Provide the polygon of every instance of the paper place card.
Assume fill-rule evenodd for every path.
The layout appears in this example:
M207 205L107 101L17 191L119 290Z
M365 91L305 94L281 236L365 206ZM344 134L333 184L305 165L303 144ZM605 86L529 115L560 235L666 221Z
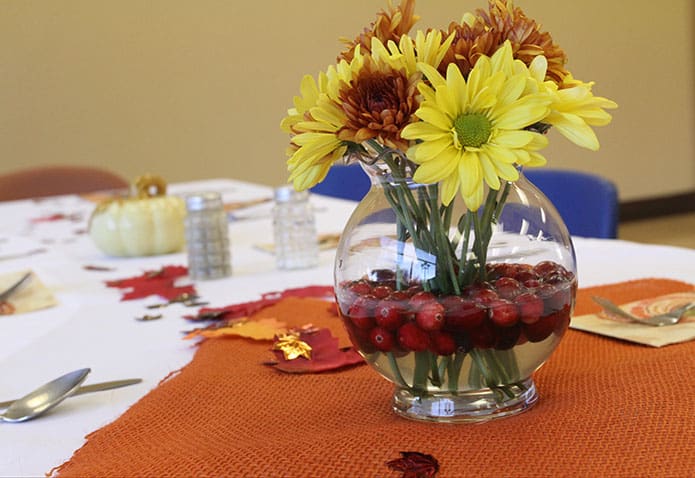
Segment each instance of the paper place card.
M55 306L58 302L53 294L40 280L36 274L32 272L30 277L13 293L4 301L0 301L0 315L10 315L19 314ZM0 291L5 291L23 277L29 271L25 270L0 275Z
M643 344L655 347L661 347L665 345L689 341L695 339L695 309L691 309L677 324L659 327L637 323L613 314L604 310L596 314L590 314L573 317L570 324L571 328ZM646 318L656 315L666 313L674 309L695 301L695 291L664 295L619 305L623 310L639 318Z

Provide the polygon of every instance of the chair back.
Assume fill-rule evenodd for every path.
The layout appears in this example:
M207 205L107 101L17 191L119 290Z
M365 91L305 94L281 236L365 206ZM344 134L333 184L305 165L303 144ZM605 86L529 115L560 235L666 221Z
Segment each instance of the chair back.
M127 180L110 171L95 167L83 166L42 166L15 171L0 176L0 201L5 201L39 197L43 197L66 194L78 194L106 190L127 188L129 184Z
M371 187L371 182L368 176L363 170L359 163L355 163L348 165L336 165L330 169L325 179L320 183L310 189L312 193L349 200L359 201L364 197Z
M525 169L524 174L528 179L532 183L547 196L559 212L571 235L599 238L617 238L618 208L618 196L616 186L610 181L598 175L577 171L545 169Z

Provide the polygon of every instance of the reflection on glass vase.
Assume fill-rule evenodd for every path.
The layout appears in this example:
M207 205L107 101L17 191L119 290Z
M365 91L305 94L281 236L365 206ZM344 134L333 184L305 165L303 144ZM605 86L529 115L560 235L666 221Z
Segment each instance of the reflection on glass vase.
M372 179L372 187L351 216L342 235L335 261L335 290L340 314L354 345L375 370L394 384L393 407L396 413L409 418L442 422L474 422L516 414L532 406L538 398L532 375L554 351L568 326L577 288L575 256L567 229L550 201L521 174L519 180L502 184L499 191L489 190L479 211L468 211L458 196L450 205L442 205L437 185L416 184L410 178L410 162L400 152L384 151L377 160L362 165Z

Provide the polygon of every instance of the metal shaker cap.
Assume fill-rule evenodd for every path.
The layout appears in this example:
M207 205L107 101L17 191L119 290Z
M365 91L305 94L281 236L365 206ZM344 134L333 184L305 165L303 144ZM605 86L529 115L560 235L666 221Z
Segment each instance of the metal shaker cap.
M308 191L296 191L292 186L288 185L286 186L279 187L274 190L274 198L276 202L282 203L289 202L302 201L308 199L309 194Z
M199 211L216 209L224 207L221 194L217 192L203 192L201 193L195 193L187 195L185 199L186 203L186 207L188 211Z

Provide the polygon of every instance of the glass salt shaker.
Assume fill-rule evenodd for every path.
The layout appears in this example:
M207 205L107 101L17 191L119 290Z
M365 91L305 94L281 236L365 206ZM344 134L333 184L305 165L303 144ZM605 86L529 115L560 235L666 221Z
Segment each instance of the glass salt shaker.
M276 264L279 269L298 269L318 266L319 258L318 240L313 209L308 201L309 195L307 191L300 192L289 186L284 186L276 189L274 194L275 204L273 211L273 220L276 260Z
M186 205L187 213L185 221L185 230L188 260L188 267L189 277L194 280L217 279L231 275L231 259L227 217L223 205L221 194L214 192L204 192L186 196Z

